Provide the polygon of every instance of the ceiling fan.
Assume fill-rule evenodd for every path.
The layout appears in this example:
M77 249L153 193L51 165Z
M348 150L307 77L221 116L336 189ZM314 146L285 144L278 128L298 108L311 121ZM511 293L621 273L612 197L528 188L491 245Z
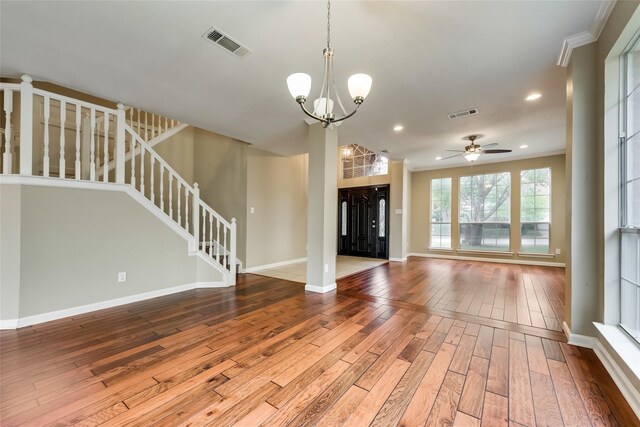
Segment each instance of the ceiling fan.
M447 150L445 151L460 153L454 155L442 158L441 160L462 156L470 162L473 162L479 158L481 154L493 154L508 153L513 150L507 149L488 149L486 148L498 146L498 143L494 143L483 145L476 144L475 141L484 135L470 135L463 138L471 143L465 146L463 150Z

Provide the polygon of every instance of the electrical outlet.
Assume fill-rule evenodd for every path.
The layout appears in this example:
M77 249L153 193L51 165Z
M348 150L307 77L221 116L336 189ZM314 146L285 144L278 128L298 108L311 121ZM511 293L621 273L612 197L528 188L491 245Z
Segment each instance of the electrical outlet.
M117 278L118 283L126 282L126 272L119 272Z
M255 213L255 209L254 207L250 207L250 213L253 214Z
M327 264L325 264L325 269L324 267L325 273L328 273L329 269L329 265Z
M561 253L561 249L560 248L556 248L555 250L555 254L558 255L562 254Z

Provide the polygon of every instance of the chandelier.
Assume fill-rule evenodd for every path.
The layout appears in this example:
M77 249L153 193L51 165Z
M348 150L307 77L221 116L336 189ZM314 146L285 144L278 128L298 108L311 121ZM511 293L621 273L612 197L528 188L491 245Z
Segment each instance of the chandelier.
M333 50L330 46L330 20L331 14L330 1L327 1L327 32L326 47L323 51L324 63L324 71L321 90L318 98L313 101L313 111L310 111L304 106L311 89L311 76L305 73L293 73L287 79L288 88L292 96L301 107L304 113L312 118L321 122L324 128L333 123L342 121L354 115L369 93L373 81L369 75L360 73L352 75L348 80L348 91L356 107L349 114L345 109L336 88L333 67ZM343 114L339 118L333 113L334 103L332 96L334 96Z

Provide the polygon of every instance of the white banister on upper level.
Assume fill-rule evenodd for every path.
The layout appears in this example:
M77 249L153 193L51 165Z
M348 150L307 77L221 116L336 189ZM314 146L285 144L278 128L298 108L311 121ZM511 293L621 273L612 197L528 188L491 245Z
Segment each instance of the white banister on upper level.
M224 273L229 284L235 284L236 262L236 224L234 218L229 222L201 200L197 184L191 185L183 178L154 150L149 142L170 131L177 132L182 123L156 114L152 114L120 104L114 109L35 88L30 77L23 74L21 84L0 83L0 93L4 99L2 103L4 124L1 134L2 162L1 174L77 180L130 185L190 236L190 248ZM20 115L19 125L13 120L15 100L19 95ZM20 158L16 165L15 154Z

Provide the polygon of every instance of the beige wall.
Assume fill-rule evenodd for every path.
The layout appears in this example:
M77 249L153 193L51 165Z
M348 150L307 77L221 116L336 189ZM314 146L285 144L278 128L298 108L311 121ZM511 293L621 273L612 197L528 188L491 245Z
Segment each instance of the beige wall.
M189 126L154 146L153 149L159 154L161 158L168 162L173 169L189 183L193 185L194 179L194 148L195 143L194 138L194 128Z
M247 168L247 244L246 267L251 268L306 257L307 227L307 200L308 158L307 154L290 157L283 157L258 149L250 147L248 151Z
M500 172L511 172L511 250L514 254L510 256L499 256L500 259L559 262L564 262L566 249L565 242L565 155L560 155L520 160L486 164L475 164L471 166L415 172L411 172L411 194L410 198L411 210L410 253L422 253L444 254L439 250L429 250L430 232L430 192L431 180L435 178L452 177L452 236L453 254L457 253L456 245L459 239L458 226L458 185L460 176ZM557 248L561 250L561 254L549 259L542 260L538 257L521 256L517 254L520 248L520 170L533 169L551 166L552 174L552 186L550 247L552 253ZM492 258L496 256L474 252L473 256Z
M21 201L21 190L19 185L0 185L0 301L0 320L15 319L19 317L20 271L21 265L20 261L21 243L21 219L20 215Z
M203 277L205 268L197 266L196 257L188 255L188 242L124 192L120 192L18 185L0 185L2 218L0 232L3 236L0 257L3 271L0 284L0 291L3 301L1 317L5 320L41 314L192 283ZM15 266L19 267L19 299L15 294ZM117 272L127 272L127 280L123 283L117 283ZM220 281L222 276L215 270L206 276L211 280ZM19 230L19 244L15 244L16 238L4 239L13 236ZM5 310L5 297L14 311ZM13 211L11 217L5 216L7 206ZM5 265L10 265L11 278L5 272ZM8 248L4 246L6 242L15 242Z
M226 219L237 218L237 257L244 263L246 259L247 199L247 152L248 144L238 140L203 130L198 128L194 128L194 160L193 178L200 186L200 197L216 211Z

